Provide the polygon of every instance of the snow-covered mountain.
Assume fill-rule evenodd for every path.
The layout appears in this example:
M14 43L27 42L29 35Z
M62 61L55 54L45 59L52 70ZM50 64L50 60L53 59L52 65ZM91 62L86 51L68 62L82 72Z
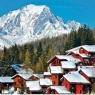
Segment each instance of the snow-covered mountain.
M1 17L0 18L0 49L3 49L4 47L4 46L8 48L9 47L12 45L17 44L21 45L31 41L35 41L35 40L43 38L56 36L66 33L71 33L69 32L73 29L77 30L80 26L80 23L74 21L68 22L70 23L65 24L62 19L58 17L51 13L50 9L46 6L45 5L39 6L34 5L30 4L31 5L28 5L20 9L13 11L9 12L9 13Z

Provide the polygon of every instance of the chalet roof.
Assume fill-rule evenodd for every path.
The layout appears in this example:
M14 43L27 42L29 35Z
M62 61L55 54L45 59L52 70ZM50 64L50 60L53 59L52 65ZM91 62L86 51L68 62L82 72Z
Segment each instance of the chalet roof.
M31 91L40 91L42 89L40 85L39 80L35 81L26 81L26 86L30 88L28 89Z
M95 67L93 66L82 66L78 69L80 70L84 73L89 77L95 78Z
M12 83L13 81L12 77L8 77L4 76L6 77L0 77L0 83Z
M76 58L72 57L74 56L68 55L56 55L57 58L61 60L73 61L77 63L81 61L80 60Z
M47 75L45 76L49 75L50 77L51 73L49 72L44 72L44 75Z
M44 78L44 74L33 74L39 78Z
M22 66L18 64L15 64L11 65L14 70L19 74L20 73L28 73L33 74L33 70L31 69L32 70L28 69L22 68Z
M63 70L61 66L49 66L50 70L51 73L54 74L62 74L63 72Z
M76 83L89 84L90 82L77 71L71 71L73 72L69 72L68 74L62 76L65 77L69 82L73 83Z
M61 61L62 68L65 69L72 69L76 68L76 63L72 61Z
M85 48L84 49L90 52L95 52L95 45L81 45L83 46L79 46L75 48L65 51L68 52L79 52L77 51L81 48Z
M27 80L32 76L38 77L33 74L28 74L20 73L22 74L17 74L12 77L12 78L16 78L14 77L19 76L26 80Z
M57 91L59 95L60 94L70 94L70 92L63 86L50 86L50 88Z
M60 60L63 60L72 61L76 62L77 63L82 61L78 59L73 57L74 56L68 55L56 55L54 56ZM55 57L51 58L48 62L49 64L49 62Z
M83 53L84 54L79 53L79 49L74 50L72 52L76 54L79 54L80 56L86 58L84 57L88 57L88 55L87 55Z
M84 57L89 57L85 54L83 54L79 53L79 48L80 50L81 46L74 48L67 51L65 51L69 53L68 54L72 52L75 54L81 55L79 56L86 58Z
M80 48L82 47L80 46L73 48L66 51L67 53L72 52L78 53Z
M83 45L82 47L86 50L90 52L95 52L95 45Z
M52 82L52 80L48 78L41 78L40 81L40 85L43 86L49 86L53 85Z

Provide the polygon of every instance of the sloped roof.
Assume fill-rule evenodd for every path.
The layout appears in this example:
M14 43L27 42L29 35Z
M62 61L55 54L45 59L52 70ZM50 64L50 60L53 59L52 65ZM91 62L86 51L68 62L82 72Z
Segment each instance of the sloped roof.
M82 47L86 50L90 52L95 52L95 45L83 45Z
M72 61L61 61L61 65L63 69L72 69L76 68L76 63Z
M62 60L73 61L77 63L82 61L78 59L73 57L74 56L68 55L56 55L47 62L49 62L54 58L56 57L57 58L60 60Z
M52 80L48 78L41 78L40 81L40 85L43 86L49 86L53 85L52 82Z
M44 75L49 75L50 77L51 73L49 72L44 72Z
M16 78L14 77L19 76L26 80L27 80L31 77L34 76L39 78L37 75L33 74L23 73L19 73L21 74L17 74L12 77L12 78Z
M93 66L82 66L78 69L80 70L88 76L88 77L95 78L95 67Z
M19 76L26 80L30 78L32 75L33 74L29 74L21 73L22 74L17 74L12 77L12 78L16 78L14 77Z
M6 77L0 77L0 83L12 83L13 81L12 77L8 77L4 76Z
M70 94L70 92L63 86L50 86L50 88L57 91L59 95L60 94Z
M40 85L39 80L35 81L26 81L26 86L30 88L28 89L31 91L40 91L42 89Z
M76 58L72 57L74 56L69 55L65 55L59 56L61 55L56 55L56 57L60 59L64 59L68 61L73 61L77 63L78 62L80 62L80 60Z
M50 70L51 73L54 74L62 74L63 72L63 70L61 66L49 66Z
M65 51L68 52L79 52L77 51L81 48L85 48L84 49L90 52L95 52L95 45L81 45L83 46L79 46L75 48Z
M14 70L19 74L21 73L21 74L23 73L26 74L24 73L33 74L33 70L31 69L32 70L28 69L21 68L23 67L19 64L14 64L12 65L11 65Z
M85 84L89 84L90 82L77 71L71 71L73 72L69 72L68 74L62 76L65 77L69 82L74 83L78 83Z
M43 78L44 76L44 74L32 74L39 78Z

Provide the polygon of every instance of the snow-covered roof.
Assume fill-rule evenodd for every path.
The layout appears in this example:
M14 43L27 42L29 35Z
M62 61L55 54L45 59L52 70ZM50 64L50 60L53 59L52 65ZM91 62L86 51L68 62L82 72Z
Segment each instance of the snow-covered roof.
M84 48L86 50L90 52L95 52L95 45L83 45L82 48Z
M57 58L61 60L73 61L77 63L81 61L80 60L76 58L72 57L74 56L68 55L56 55Z
M57 58L62 61L62 60L65 61L63 60L71 61L75 61L76 63L81 62L81 60L77 58L75 58L71 55L56 55L50 59L47 63L50 63L52 59L53 60L55 58Z
M11 65L14 70L19 74L20 73L27 73L30 74L28 73L33 74L33 70L31 69L27 69L23 68L20 64L14 64L12 65Z
M72 52L81 56L82 57L89 57L85 54L83 54L79 53L79 49L82 47L80 46L66 51L66 52L71 53Z
M88 58L89 56L88 55L79 53L80 56L84 58Z
M45 76L49 75L50 77L51 73L49 72L44 72L44 75L47 75Z
M44 74L32 74L38 77L39 78L44 78Z
M80 48L82 47L80 46L73 48L66 51L67 53L72 52L78 53Z
M16 78L14 77L19 76L26 80L27 80L34 74L28 74L20 73L22 74L17 74L12 77L12 78Z
M72 61L61 61L62 68L65 69L72 69L76 68L76 63Z
M93 66L81 66L79 69L89 77L95 78L95 67Z
M50 72L53 74L59 74L63 73L63 70L61 66L50 66L49 69L50 67Z
M60 94L70 94L70 92L63 86L50 86L51 89L55 90Z
M81 45L83 46L79 46L75 48L65 51L68 52L77 52L80 48L84 48L86 50L90 52L95 52L95 45Z
M48 78L41 78L40 81L40 85L43 86L49 86L53 85L52 82L52 80Z
M1 90L1 93L4 94L9 94L9 90L3 89L5 90Z
M40 85L39 80L35 81L26 81L26 86L30 88L28 89L31 91L40 91L42 89Z
M12 83L13 81L12 77L0 77L0 83Z
M77 71L71 71L73 72L69 72L68 74L62 76L65 77L69 82L73 83L76 83L89 84L90 82Z

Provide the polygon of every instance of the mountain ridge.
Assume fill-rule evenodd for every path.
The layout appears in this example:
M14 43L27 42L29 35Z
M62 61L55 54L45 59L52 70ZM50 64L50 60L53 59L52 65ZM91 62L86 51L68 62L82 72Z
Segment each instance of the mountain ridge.
M36 5L31 4L29 5L28 5L17 10L9 12L9 13L1 17L0 18L0 49L3 49L4 47L4 46L8 48L13 45L16 44L21 45L26 43L29 42L37 40L48 37L52 38L50 37L53 37L58 36L66 33L66 34L70 33L72 29L73 29L77 30L80 26L81 24L78 22L72 21L67 24L64 23L63 20L56 16L54 16L54 14L50 11L49 7L48 7L45 5L36 6ZM6 39L6 41L4 40L3 42L3 39ZM3 43L4 42L6 43ZM10 43L12 44L9 44ZM8 44L10 45L7 45Z

